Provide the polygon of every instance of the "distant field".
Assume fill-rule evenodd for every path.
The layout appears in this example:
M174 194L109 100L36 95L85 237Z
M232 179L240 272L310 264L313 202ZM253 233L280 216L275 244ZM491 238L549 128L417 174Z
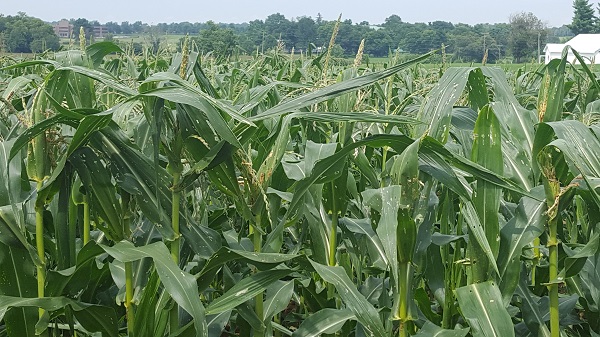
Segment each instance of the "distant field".
M148 42L150 36L146 35L141 35L138 34L134 35L114 35L113 38L116 41L127 43L141 43ZM177 35L166 34L158 36L163 40L166 39L168 43L173 43L178 44L181 38L185 37L185 35ZM60 41L62 45L68 45L76 42L72 42L68 39L62 38ZM96 41L102 41L102 39L96 39Z
M489 63L488 66L499 67L506 71L513 71L522 68L527 71L537 69L541 64L529 63L499 64ZM149 37L145 35L117 35L113 37L115 42L128 43L142 43L149 42ZM166 39L169 44L178 45L181 38L185 37L185 35L160 35L160 39ZM33 57L35 54L19 53L0 53L0 56L7 56L19 59L25 59ZM389 63L389 58L385 57L371 57L369 60L369 64L381 65ZM450 63L449 67L471 67L480 66L480 63ZM433 63L425 63L423 64L427 69L439 68L441 64L438 61ZM60 41L63 46L67 46L70 44L76 45L77 43L68 39L61 39ZM349 63L353 61L353 58L348 58ZM102 41L102 39L98 39L95 41Z
M502 63L498 64L492 63L488 63L487 66L499 67L505 70L513 71L517 69L524 68L528 70L536 69L541 65L536 63ZM481 64L477 62L472 62L470 63L449 63L449 67L471 67L480 66ZM389 63L389 58L377 58L373 57L369 59L369 64L382 64ZM428 68L433 68L438 67L441 65L438 61L433 63L424 63L424 66Z

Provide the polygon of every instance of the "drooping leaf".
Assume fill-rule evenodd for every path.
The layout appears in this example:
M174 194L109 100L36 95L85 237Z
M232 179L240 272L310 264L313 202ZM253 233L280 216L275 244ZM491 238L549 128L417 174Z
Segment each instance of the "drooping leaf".
M74 315L86 330L92 332L99 332L111 337L118 337L117 322L116 314L112 308L79 302L63 297L30 298L26 298L6 296L0 296L0 320L4 318L8 309L13 308L32 307L41 308L47 311L51 312L63 309L69 305L74 311Z
M29 253L22 247L13 247L0 244L0 295L28 298L36 297L36 291L37 287L35 279L35 266L29 258ZM21 334L25 336L33 336L36 323L38 319L38 312L35 308L19 307L12 307L6 314L4 318L4 322L6 326L7 334L12 335Z
M511 318L503 303L502 297L497 285L492 282L487 282L483 283L478 283L456 289L456 296L463 315L471 327L471 331L474 337L508 337L515 336L513 325Z
M502 228L501 233L500 252L497 261L501 279L500 278L499 287L503 295L506 306L510 301L519 281L521 257L523 248L527 245L531 244L535 238L540 236L543 232L547 217L545 213L546 207L545 201L538 201L527 197L523 197L518 206L515 216ZM531 193L538 193L542 197L543 193L543 189L539 186Z
M419 330L417 334L413 335L416 337L464 337L469 333L469 328L449 330L447 329L443 329L428 321L427 321L423 327Z
M263 306L263 321L270 320L273 316L286 309L292 297L294 290L294 281L286 281L288 282L280 281L274 283L266 289L266 293L265 302Z
M366 332L375 336L386 336L385 329L376 309L370 304L362 294L360 294L342 267L336 266L337 267L326 266L310 261L316 272L327 282L333 285L337 290L340 297L350 311L355 315L357 320L362 324Z
M333 334L339 331L348 320L356 319L356 317L352 310L348 309L336 309L326 308L312 314L304 320L296 331L295 330L291 337L318 337L324 334Z
M155 267L160 279L166 290L180 307L187 311L194 319L195 330L198 336L207 336L207 328L205 318L205 310L200 300L195 278L191 275L183 271L173 262L169 251L163 242L158 242L141 247L136 247L128 241L123 241L112 247L100 246L110 255L122 262L133 262L148 257L153 259Z
M241 280L220 297L210 303L206 310L207 314L216 314L233 309L264 291L270 285L281 278L288 275L292 272L287 269L272 269L274 270L263 271Z
M430 57L435 52L431 52L407 62L390 67L384 70L337 83L315 91L283 102L251 119L253 121L257 121L275 118L283 114L296 111L302 108L318 103L329 100L338 96L358 89L376 82L380 80L393 75L401 70L423 61Z
M76 170L87 192L92 207L105 222L98 221L99 227L104 230L111 240L119 241L124 239L124 225L122 217L121 205L116 195L116 189L112 182L112 178L109 172L95 152L88 147L84 147L75 151L71 157L70 161Z

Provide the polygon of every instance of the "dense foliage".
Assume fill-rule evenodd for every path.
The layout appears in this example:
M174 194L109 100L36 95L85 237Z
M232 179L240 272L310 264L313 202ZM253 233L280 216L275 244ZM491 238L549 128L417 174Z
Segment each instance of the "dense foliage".
M0 52L21 53L42 52L48 50L57 50L59 47L59 38L54 34L53 27L39 19L27 16L23 13L16 16L4 16L0 14Z
M519 13L513 18L530 18L512 23L480 24L472 25L439 21L424 23L413 23L405 22L397 15L388 16L384 23L354 22L350 20L342 20L336 41L341 53L349 57L356 53L361 40L365 39L365 54L377 57L387 57L389 53L398 49L406 53L417 54L440 48L442 44L448 45L447 51L454 61L462 62L481 61L487 49L489 62L495 62L513 58L526 62L534 59L537 52L538 33L540 33L542 47L547 43L558 43L562 37L573 36L567 27L547 29L536 16L530 13ZM336 22L325 20L319 15L315 18L307 16L290 19L279 13L275 13L262 20L255 20L241 24L208 22L204 23L161 23L151 26L138 21L133 24L109 22L105 24L111 34L117 35L122 34L182 35L189 34L199 41L201 49L214 51L222 55L230 55L236 53L252 54L258 51L262 52L273 49L280 45L290 52L293 47L297 53L308 51L309 46L322 47L327 45ZM80 24L100 24L83 19L73 20L77 32Z
M575 34L585 34L596 33L599 31L598 26L598 17L596 14L594 9L588 0L574 0L573 4L574 12L572 23L568 26L571 31Z
M359 53L353 66L340 66L326 53L308 58L275 50L246 60L228 60L200 54L186 43L181 53L167 56L150 55L137 59L109 41L24 62L5 57L0 62L0 336L90 336L95 332L107 336L429 336L456 337L597 336L600 332L600 195L600 134L598 110L600 90L596 76L586 65L571 67L563 58L533 71L507 73L496 67L450 67L443 63L431 71L420 65L430 54L402 64L390 57L384 70L363 66Z

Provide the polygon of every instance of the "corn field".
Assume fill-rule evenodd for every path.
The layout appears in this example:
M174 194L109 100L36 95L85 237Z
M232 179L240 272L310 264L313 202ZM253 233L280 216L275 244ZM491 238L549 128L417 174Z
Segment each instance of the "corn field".
M199 54L185 44L182 53L134 56L108 41L23 61L3 57L0 65L0 336L246 336L251 337L361 336L518 337L600 336L600 84L592 67L568 64L565 57L533 70L508 73L499 68L484 66L426 68L420 64L434 53L403 63L391 56L384 68L340 63L325 53L315 57L273 51L244 59L225 59Z

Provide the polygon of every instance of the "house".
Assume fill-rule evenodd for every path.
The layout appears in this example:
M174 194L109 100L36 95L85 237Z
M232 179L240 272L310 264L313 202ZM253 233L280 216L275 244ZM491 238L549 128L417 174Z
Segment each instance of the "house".
M567 45L578 52L580 56L584 59L586 64L596 63L600 62L600 38L600 34L580 34L563 44L547 44L544 50L544 55L545 63L547 64L554 59L561 59L563 50ZM572 51L570 49L567 57L567 61L574 64L579 63Z
M73 33L74 26L68 20L64 19L53 25L54 31L56 35L60 38L74 38L76 33L78 36L79 31ZM91 28L93 28L93 34L95 38L104 38L109 32L107 26L96 25Z
M73 25L67 20L63 19L57 23L53 26L55 34L59 37L62 38L69 38L72 36L73 30Z
M107 27L105 26L94 26L93 29L95 38L102 38L106 36L109 32Z

